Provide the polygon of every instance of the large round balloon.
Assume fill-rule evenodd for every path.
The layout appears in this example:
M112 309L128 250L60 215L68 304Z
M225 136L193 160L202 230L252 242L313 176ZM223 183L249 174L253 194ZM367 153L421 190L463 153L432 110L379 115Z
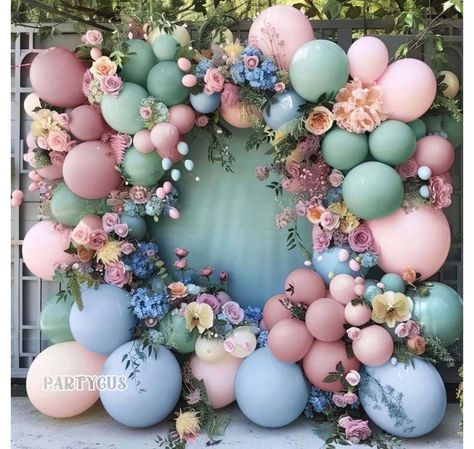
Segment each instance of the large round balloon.
M122 180L120 174L115 168L115 162L110 145L99 141L82 142L72 149L67 155L64 161L63 168L63 176L66 184L73 193L87 199L97 199L107 197L112 190L117 188Z
M174 37L169 34L163 34L157 37L154 41L152 45L153 52L160 62L163 61L173 61L180 46L178 42Z
M188 105L184 104L180 104L174 106L169 109L169 122L177 128L179 134L185 134L189 132L194 126L195 121L196 117L194 110Z
M179 26L175 26L171 34L183 48L191 42L191 38L189 33L186 27L178 25ZM149 33L146 39L152 45L156 39L160 36L168 32L158 26Z
M122 68L119 74L123 81L135 83L145 88L147 87L147 79L148 73L156 64L158 62L151 45L145 41L140 39L134 39L126 41L130 55L129 53L126 58Z
M392 337L388 331L383 327L379 325L374 324L362 329L360 337L352 342L352 346L355 357L362 363L369 366L377 366L382 365L388 361L392 356L394 348L394 345Z
M430 277L440 269L447 257L450 249L451 235L449 224L444 214L439 210L429 207L423 207L407 212L401 208L387 217L367 222L375 240L380 247L378 264L382 270L388 273L394 273L402 275L405 270L412 268L421 274L422 280Z
M308 330L304 321L292 318L287 318L276 323L269 332L268 339L268 345L274 357L281 361L292 363L297 362L303 358L307 353L314 339Z
M135 340L124 344L115 350L106 360L102 374L106 376L124 376L127 380L125 389L109 389L100 391L101 402L109 415L121 424L131 427L139 428L151 426L162 421L173 411L180 397L182 385L182 376L179 363L169 349L163 346L158 346L156 356L152 355L143 360L138 356L137 350L140 343ZM138 371L132 378L128 377L133 372L126 362L132 358L139 361ZM128 359L122 360L126 354Z
M76 341L89 350L104 355L108 355L121 345L132 339L133 335L133 328L137 322L130 308L131 295L123 289L112 285L103 284L95 288L86 288L82 290L83 311L79 309L77 304L73 305L70 316L70 329Z
M389 59L388 49L380 39L372 36L365 36L356 40L349 48L347 55L349 62L349 68L350 74L353 79L359 79L365 86L377 80L383 74L387 67Z
M75 340L70 330L69 321L69 316L74 300L69 297L66 300L58 299L56 295L49 300L41 311L39 323L42 334L44 336L50 341L55 344Z
M416 137L417 141L418 140L425 136L427 132L427 128L425 122L421 119L417 119L415 120L408 123L408 124L414 133Z
M307 386L301 369L298 365L282 362L275 358L268 347L264 347L257 350L244 360L240 366L235 379L235 394L238 405L243 414L254 423L264 427L274 428L285 426L298 418L305 408L309 395Z
M106 125L100 112L96 108L91 105L82 105L73 109L69 114L69 120L68 127L70 132L78 139L84 141L99 140L106 129Z
M110 95L104 95L101 104L101 111L106 122L116 131L129 134L134 134L145 127L142 119L139 113L142 101L148 97L147 91L138 84L130 82L124 82L118 96Z
M307 101L316 102L324 95L331 97L335 95L346 84L349 74L347 57L343 49L333 42L326 40L313 40L304 44L298 49L291 62L289 72L291 84L295 91Z
M308 305L316 300L325 296L326 289L322 279L318 273L311 269L303 268L299 268L289 274L285 282L285 290L287 298L296 303L303 303Z
M272 129L276 130L289 121L303 114L298 110L306 101L293 91L291 90L287 90L276 94L271 98L269 99L263 110L263 117L267 125Z
M37 223L28 231L24 238L22 246L22 253L23 261L29 270L36 276L44 280L52 280L56 268L62 264L73 264L77 259L74 255L64 252L69 248L71 241L71 228L58 228L55 223L45 220Z
M389 118L406 122L412 121L422 116L431 106L436 96L437 86L436 78L431 68L425 63L417 59L405 58L392 63L377 81L377 83L382 89L382 96L384 104L390 112Z
M419 290L408 292L413 301L413 307L412 316L422 325L423 335L427 335L439 339L443 345L449 346L459 338L462 332L463 326L463 305L462 300L457 292L447 285L437 282L431 282L426 290L427 294L421 294Z
M100 396L96 388L91 389L86 381L81 388L64 389L64 379L66 375L77 379L86 376L100 376L105 360L104 356L90 352L76 342L62 342L49 347L40 353L34 360L28 371L26 386L28 396L33 405L42 413L48 416L56 418L69 418L81 414L92 406ZM54 386L60 387L62 383L63 389L53 390Z
M432 135L421 138L416 144L416 150L413 157L419 166L426 166L430 168L433 175L439 175L444 173L450 169L454 162L455 158L455 153L453 145L449 141L449 140L437 135Z
M430 363L416 356L411 363L398 363L394 366L390 361L381 366L364 368L359 389L359 398L364 409L372 421L384 431L399 437L418 437L429 433L439 425L445 414L447 403L446 391L443 381L435 367Z
M456 148L460 146L463 140L463 124L462 120L458 121L452 117L452 115L446 113L442 115L441 121L441 125L443 130L446 134L449 141L450 141L454 148Z
M185 73L180 70L176 62L172 61L162 61L155 65L148 74L147 83L147 88L150 94L164 103L165 105L170 107L178 104L185 103L189 95L189 89L182 84L182 78Z
M399 208L402 202L404 193L402 180L397 172L391 167L383 163L374 161L361 164L351 170L346 176L343 185L343 198L348 207L354 214L363 219L370 220L387 216Z
M74 107L87 102L82 90L83 75L87 69L86 63L75 56L73 52L63 47L51 47L39 53L34 59L31 65L29 74L33 90L41 99L55 106L66 108Z
M186 327L186 323L185 318L176 313L169 312L158 322L157 330L163 334L166 346L174 349L180 353L190 353L194 351L195 345L199 334L196 328L190 332Z
M335 127L326 134L322 141L321 147L323 156L326 162L332 167L341 170L348 170L363 162L367 157L369 149L367 135L352 133L340 128Z
M254 20L250 29L248 41L250 46L258 48L267 56L272 57L276 62L280 68L288 70L293 57L299 48L305 43L314 39L314 34L312 26L308 18L300 11L292 6L284 5L275 5L266 9Z
M308 309L305 316L306 325L309 331L318 341L331 342L341 339L346 334L345 323L344 306L335 300L330 298L321 298L312 303Z
M237 102L236 104L230 105L226 105L222 104L220 108L220 117L224 120L229 124L237 128L251 128L253 123L261 121L261 112L254 106L244 102Z
M130 183L141 186L150 186L155 185L164 173L162 166L161 159L155 152L147 153L142 153L138 151L132 146L125 153L122 165L124 174Z
M136 217L124 214L119 217L121 222L122 223L127 224L128 228L128 235L138 240L142 240L146 233L146 223L143 217Z
M271 330L273 326L277 324L280 321L292 317L291 311L285 307L283 305L280 301L286 299L285 294L277 294L268 299L265 304L263 310L263 320L265 324L266 329Z
M203 114L207 114L213 112L219 108L220 102L220 93L214 93L210 95L203 92L194 94L191 92L190 99L191 104L196 111Z

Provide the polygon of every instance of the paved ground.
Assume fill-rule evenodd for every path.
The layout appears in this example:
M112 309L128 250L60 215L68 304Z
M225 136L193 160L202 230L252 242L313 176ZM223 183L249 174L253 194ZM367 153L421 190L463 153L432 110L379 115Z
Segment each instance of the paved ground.
M164 435L169 425L165 423L148 429L129 429L117 423L106 414L101 405L97 404L86 413L76 418L64 420L57 420L45 417L33 408L27 398L12 398L12 449L159 449L158 444L154 441L157 435ZM249 422L234 406L224 411L233 419L220 443L210 447L220 449L319 449L323 443L324 427L315 428L314 424L303 418L282 429L271 430L261 428ZM440 427L430 435L407 441L403 447L410 449L428 448L433 449L462 449L462 443L457 434L461 416L457 404L449 404L447 413ZM209 447L207 438L201 438L191 445L188 449L199 449Z

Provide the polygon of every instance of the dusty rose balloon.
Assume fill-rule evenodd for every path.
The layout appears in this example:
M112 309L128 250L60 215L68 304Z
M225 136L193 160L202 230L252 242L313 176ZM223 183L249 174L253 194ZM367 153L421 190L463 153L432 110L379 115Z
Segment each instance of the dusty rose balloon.
M71 240L70 235L71 229L64 227L62 229L55 227L55 223L45 220L37 223L28 231L23 240L22 251L23 260L28 269L36 276L45 280L52 280L56 267L62 264L70 264L76 262L76 257L65 252L69 247Z
M84 141L99 140L106 129L106 124L99 110L90 105L81 105L72 110L69 115L69 131L78 139Z
M26 137L26 143L29 149L33 149L37 148L36 139L32 133L30 132L29 132Z
M240 102L235 105L231 106L221 106L220 111L221 117L228 123L233 126L237 128L248 128L252 127L252 123L249 118L247 113L243 111ZM257 117L260 115L258 113Z
M290 273L285 282L285 291L287 298L296 303L304 303L308 305L314 301L325 296L326 287L323 280L318 273L311 269L303 268L294 270L292 273Z
M50 165L37 169L36 171L40 176L48 180L52 180L61 179L63 176L63 167L61 166L54 165Z
M161 156L160 152L169 152L174 150L177 151L176 147L179 142L179 133L176 127L170 123L159 123L153 127L151 131L151 142L155 145L157 153L163 158L168 156Z
M268 338L268 345L273 355L278 359L285 362L293 363L302 359L308 352L314 340L307 328L304 321L291 318L287 318L275 324L269 333Z
M180 134L185 134L189 132L194 126L195 121L196 117L194 110L189 106L184 104L180 104L174 106L169 109L169 122L176 127Z
M115 169L115 162L110 145L99 141L82 142L72 149L66 156L63 167L63 176L66 184L72 192L84 198L91 199L97 199L107 197L112 190L117 188L120 183L121 179L120 173Z
M263 320L267 329L271 330L274 325L280 321L292 317L291 311L286 308L281 304L280 299L286 299L285 294L277 294L270 298L265 304L263 310Z
M177 60L177 62L178 66L181 70L186 72L190 70L192 66L190 60L186 58L182 57Z
M154 151L155 147L151 140L151 131L144 129L139 131L134 135L133 140L133 144L137 151L144 153L149 153Z
M328 298L322 298L313 302L308 309L306 315L306 325L310 333L318 340L326 342L330 342L338 340L345 335L345 330L344 326L345 322L344 311L344 306L335 300Z
M395 273L401 276L406 269L412 268L421 274L421 280L429 278L439 270L447 258L450 249L451 239L451 233L448 221L442 211L429 207L421 207L408 213L401 209L386 217L366 222L380 248L378 264L381 269L387 273Z
M364 364L370 366L378 366L387 362L392 356L394 348L393 340L389 332L381 326L377 325L372 325L362 329L360 338L353 341L352 346L354 354L359 361Z
M82 91L82 86L83 76L87 68L86 63L78 59L69 49L62 47L51 47L38 54L34 59L30 68L30 77L33 90L40 98L55 106L62 107L74 107L87 102L86 98Z
M426 166L430 168L433 175L439 175L449 170L453 164L455 159L455 150L451 143L443 137L435 135L426 136L417 141L416 145L416 149L413 157L419 166Z
M280 68L288 69L292 59L297 50L305 43L315 39L312 26L308 18L300 11L293 7L285 5L275 5L266 9L254 20L249 32L249 46L259 48L266 56L270 56L274 58Z
M240 365L243 359L237 358L226 354L222 360L212 363L204 362L194 355L191 360L191 367L192 373L196 378L204 381L205 386L208 397L211 404L216 409L224 407L230 404L235 400L234 385L235 376Z
M41 352L34 360L28 371L26 386L28 396L33 405L42 413L48 416L56 418L69 418L81 414L92 406L100 396L97 389L89 390L87 382L82 387L82 391L78 388L61 391L48 390L44 385L52 387L49 380L54 381L60 381L64 384L63 376L69 376L77 378L81 376L100 376L106 357L86 350L75 341L54 344Z
M93 60L97 60L98 59L102 56L102 52L99 48L95 47L93 47L90 51L90 55Z
M313 385L324 391L335 392L343 390L343 387L340 381L329 383L323 382L324 378L331 372L336 371L336 365L341 361L346 371L355 370L359 371L360 363L355 357L349 358L343 341L339 340L332 342L323 342L315 340L308 353L303 360L303 369L305 374Z
M370 320L371 316L371 311L370 307L366 304L359 304L354 306L350 301L345 307L344 314L346 321L350 324L354 326L360 326L366 323Z
M358 78L365 86L375 81L382 75L388 66L389 56L387 48L381 40L375 37L369 36L365 36L356 40L350 47L347 53L349 64L349 70L350 74L353 79Z
M23 104L24 108L25 111L27 115L33 118L36 116L36 112L34 112L34 109L39 108L41 108L41 104L40 99L38 95L34 93L30 93L25 99Z
M422 116L431 106L436 96L437 86L436 78L430 67L425 63L420 60L409 58L396 61L389 65L387 69L377 81L377 83L383 90L382 98L390 113L389 118L406 122L412 121Z
M329 289L333 298L337 301L344 305L356 298L354 291L355 284L355 280L352 276L345 274L339 274L334 277L330 282Z
M102 218L99 216L91 214L84 216L80 221L81 224L84 224L88 226L92 230L103 229L102 222Z

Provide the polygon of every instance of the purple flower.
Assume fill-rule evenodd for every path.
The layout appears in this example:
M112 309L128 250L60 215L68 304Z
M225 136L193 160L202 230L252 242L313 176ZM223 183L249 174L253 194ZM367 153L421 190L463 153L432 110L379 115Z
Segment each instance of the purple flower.
M211 276L213 272L213 268L209 266L207 267L203 267L200 271L200 275L204 277L209 277Z
M258 180L262 181L268 178L269 174L269 170L268 167L264 166L257 166L255 171L255 175Z
M223 271L221 272L220 272L219 276L219 280L223 282L227 282L229 276L227 272Z
M340 216L329 211L326 211L321 214L320 224L322 228L328 231L330 231L334 230L338 228L340 223Z
M219 307L220 307L219 301L216 296L206 293L202 293L204 294L200 294L197 298L195 302L208 304L212 309L215 314L219 311Z
M132 243L128 242L124 242L123 244L122 242L121 249L122 253L126 255L129 255L135 251L135 247Z
M352 405L356 403L358 399L358 397L355 393L351 392L349 392L344 395L344 400L347 406L348 405Z
M122 223L114 226L114 231L118 236L123 238L127 236L128 232L128 226L126 223Z
M229 301L222 305L222 311L230 323L236 325L240 324L243 320L245 315L244 311L237 302L233 301Z
M360 253L367 251L370 246L373 242L373 237L370 230L365 226L360 226L349 233L348 237L348 241L351 248L353 250Z
M113 75L109 75L101 78L100 81L101 90L106 94L116 96L118 95L123 83L120 77Z
M150 119L152 115L152 110L150 107L146 107L144 106L140 108L139 112L142 119L145 120L145 121Z
M350 370L345 376L346 381L352 386L357 386L359 383L361 378L359 372L355 370Z
M368 421L363 421L359 419L355 420L351 419L345 423L345 431L346 437L352 444L357 444L364 440L368 439L371 435L371 431L368 425Z
M317 252L324 252L329 246L332 238L332 234L330 232L322 230L318 225L314 225L312 234L313 244L313 249Z
M344 396L344 394L340 392L338 392L333 394L332 399L333 403L338 407L342 408L346 406L347 405Z
M103 228L107 233L111 233L114 229L115 226L120 223L120 219L118 214L114 213L107 213L103 215L102 220L102 224Z
M106 265L105 270L104 279L106 283L117 286L121 288L125 285L129 283L131 279L131 272L126 271L124 263L119 261L112 264Z

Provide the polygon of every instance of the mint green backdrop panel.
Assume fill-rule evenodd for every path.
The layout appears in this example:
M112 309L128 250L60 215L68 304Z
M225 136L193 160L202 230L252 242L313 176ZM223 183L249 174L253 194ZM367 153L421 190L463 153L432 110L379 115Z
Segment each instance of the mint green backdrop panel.
M180 219L175 221L165 217L160 219L159 223L149 226L150 235L160 244L162 256L170 267L174 259L174 249L182 246L190 251L189 261L195 269L211 264L216 271L228 271L230 275L229 294L241 304L262 306L269 297L283 291L283 284L287 276L292 270L303 266L304 258L298 248L287 252L286 245L287 231L276 229L274 215L280 211L274 191L266 186L269 182L256 180L255 166L271 163L271 156L265 155L265 147L249 152L245 151L245 142L252 131L233 129L230 149L237 159L233 167L234 173L228 173L217 163L209 163L207 157L207 139L200 133L188 134L188 141L190 148L189 158L195 162L195 168L191 174L182 169L182 179L178 182ZM300 235L310 243L310 224L300 220ZM194 180L195 175L201 177L199 182Z

